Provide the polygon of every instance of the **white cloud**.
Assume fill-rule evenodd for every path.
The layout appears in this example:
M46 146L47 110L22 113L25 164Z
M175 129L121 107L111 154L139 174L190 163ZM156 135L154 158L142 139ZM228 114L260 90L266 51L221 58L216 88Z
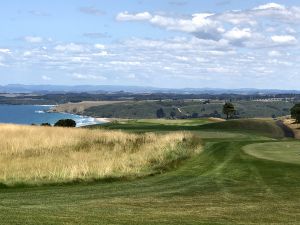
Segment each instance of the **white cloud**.
M43 42L43 38L38 36L25 36L24 39L26 42L31 43L39 43Z
M72 43L68 43L70 44L59 45L55 46L54 50L55 49L56 51L65 52L63 51L77 52L81 52L85 50L84 46L78 44Z
M283 55L278 51L274 50L272 51L271 51L267 54L271 57L279 57Z
M115 65L131 66L136 66L141 65L141 62L137 61L111 61L110 64Z
M191 19L181 19L173 18L157 15L153 17L149 22L153 24L162 27L164 27L169 30L180 31L190 33L192 33L197 37L201 39L205 39L218 40L221 38L221 34L225 31L221 24L218 22L210 19L210 17L214 14L201 13L197 13L199 14L193 14Z
M242 47L258 48L259 47L270 47L274 46L274 43L284 45L289 45L297 42L297 36L299 28L297 27L300 21L300 7L288 7L275 3L268 3L251 9L226 11L227 12L212 14L214 13L196 13L189 16L175 16L171 14L161 13L152 14L147 12L132 14L128 12L118 14L117 20L122 21L144 21L156 26L164 28L169 31L178 31L190 34L200 39L205 40L221 41L225 44L226 40L230 45ZM282 31L282 27L288 27L284 30L289 34L293 34L294 38L290 35L276 35L275 32ZM265 34L270 32L273 41L270 42L270 38ZM268 21L272 21L271 27Z
M0 48L0 53L7 54L11 54L11 50L9 49L4 48Z
M100 51L102 52L93 53L93 56L101 56L104 57L102 56L107 56L110 54L106 51Z
M224 37L230 40L236 40L247 39L251 38L252 34L250 29L248 28L240 29L236 27L234 27L234 28L228 31L224 34Z
M43 80L48 81L52 80L52 78L48 76L44 75L42 77Z
M149 12L143 12L134 14L130 14L126 11L124 12L122 12L117 15L116 19L119 21L136 21L149 20L153 17L152 16Z
M97 75L86 74L78 73L73 73L71 76L76 79L79 80L106 80L107 78L103 76Z
M180 61L189 61L189 58L184 56L175 56L176 59Z
M22 54L26 57L28 57L32 55L33 54L32 51L26 51Z
M297 8L289 7L274 9L274 5L267 7L258 7L261 9L251 9L213 14L201 13L179 16L171 13L141 13L131 14L127 12L119 15L118 21L143 21L157 27L162 28L174 38L149 39L133 38L112 42L108 45L103 45L99 39L94 43L67 43L55 41L50 42L46 38L42 44L29 45L25 43L21 49L0 49L0 58L1 64L13 68L40 69L44 71L55 72L55 77L59 74L69 74L65 76L61 75L62 79L69 80L74 83L94 83L106 80L113 83L125 82L131 78L130 82L142 82L151 85L168 85L171 77L173 86L177 81L178 86L188 85L201 86L215 86L215 84L229 85L235 82L241 84L251 85L255 82L264 83L279 82L283 80L282 76L283 68L286 77L299 75L299 33ZM101 71L101 76L97 75ZM41 79L40 74L37 79Z
M105 49L105 45L101 44L96 44L93 46L97 49L101 49L101 50Z
M220 66L219 67L209 68L205 69L208 71L206 72L215 73L227 73L230 71L228 69Z
M293 36L289 35L275 35L271 37L271 38L274 43L281 44L293 44L297 43L297 39Z
M298 32L294 29L290 27L287 27L286 30L288 33L293 34L297 33Z
M275 10L273 9L278 10L285 10L286 8L285 6L275 3L270 3L262 5L261 5L257 7L254 8L254 10L268 10L270 9Z

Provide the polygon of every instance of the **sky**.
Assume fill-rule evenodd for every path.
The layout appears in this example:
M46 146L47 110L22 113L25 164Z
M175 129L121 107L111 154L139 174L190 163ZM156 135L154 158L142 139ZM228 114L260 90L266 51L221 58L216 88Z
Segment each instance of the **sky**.
M300 89L300 0L279 0L275 2L260 0L210 0L86 0L11 0L0 2L0 85L13 84L94 85L126 85L177 88L253 88L276 89Z

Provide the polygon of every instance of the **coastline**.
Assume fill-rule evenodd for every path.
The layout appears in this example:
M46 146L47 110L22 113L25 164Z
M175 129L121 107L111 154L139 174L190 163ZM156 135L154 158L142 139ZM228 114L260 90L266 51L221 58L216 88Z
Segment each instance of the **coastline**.
M111 118L94 118L95 120L96 121L100 123L108 123L113 121L113 119Z

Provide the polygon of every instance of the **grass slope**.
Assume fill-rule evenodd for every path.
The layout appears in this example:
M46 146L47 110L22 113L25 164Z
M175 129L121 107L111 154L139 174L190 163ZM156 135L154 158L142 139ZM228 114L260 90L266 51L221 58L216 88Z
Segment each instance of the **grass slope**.
M208 224L213 225L228 224L297 224L300 220L300 178L299 173L300 165L258 159L245 153L242 149L249 144L268 143L279 143L267 138L261 138L256 135L232 133L228 136L210 131L199 131L199 135L206 134L206 138L202 137L205 144L204 150L201 154L189 159L179 167L166 173L133 181L101 182L86 184L69 185L48 187L19 188L1 189L0 194L0 219L3 224L132 224ZM256 128L260 131L264 128ZM148 129L144 126L144 131Z
M190 120L126 120L122 122L116 122L99 125L89 126L89 128L94 129L103 129L122 130L138 132L153 131L180 131L184 130L193 131L200 131L205 132L209 131L214 132L231 133L233 132L241 134L248 134L259 135L274 138L285 138L285 131L283 126L279 126L277 121L270 119L246 119L232 120L217 122L211 119L192 119Z
M244 133L251 133L264 136L276 138L281 138L285 137L285 132L283 128L284 127L278 126L277 122L273 120L269 119L242 119L238 120L231 120L223 122L208 124L201 126L200 129L205 130L213 130L232 131Z
M265 143L255 144L249 145L244 148L244 151L248 154L252 155L258 158L277 161L291 163L300 164L300 142L276 142L274 143Z

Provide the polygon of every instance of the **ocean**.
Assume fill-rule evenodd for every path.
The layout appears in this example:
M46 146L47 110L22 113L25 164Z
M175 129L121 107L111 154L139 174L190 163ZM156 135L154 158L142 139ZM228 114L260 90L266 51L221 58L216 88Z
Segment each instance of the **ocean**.
M93 118L89 117L82 116L64 113L48 113L47 111L54 106L44 105L0 105L0 123L26 124L34 124L49 123L53 125L56 122L61 119L72 119L76 121L78 127L86 125L98 124L102 123Z

